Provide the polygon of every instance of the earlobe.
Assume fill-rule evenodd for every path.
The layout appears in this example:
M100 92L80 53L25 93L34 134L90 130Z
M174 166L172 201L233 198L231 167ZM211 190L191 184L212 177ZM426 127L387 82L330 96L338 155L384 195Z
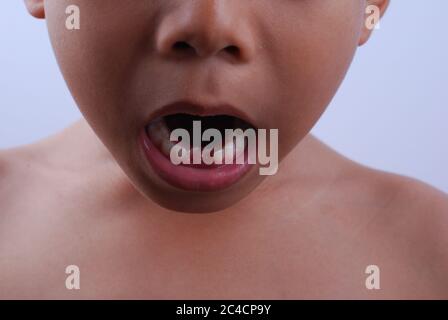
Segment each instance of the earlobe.
M359 41L358 45L361 46L365 44L369 39L373 31L373 25L378 22L380 18L382 18L388 7L390 2L389 0L367 0L366 5L364 9L364 17L361 35Z
M44 0L24 0L27 9L32 16L39 19L44 19L45 17Z

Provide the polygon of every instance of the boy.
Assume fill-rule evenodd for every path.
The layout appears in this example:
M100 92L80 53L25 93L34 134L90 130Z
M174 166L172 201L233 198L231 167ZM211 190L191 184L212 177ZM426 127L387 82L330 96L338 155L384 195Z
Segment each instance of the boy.
M383 15L389 0L305 0L301 1L177 0L128 1L56 0L26 0L27 8L34 17L46 19L52 44L65 79L85 118L58 134L33 145L2 151L0 157L0 281L0 298L168 298L195 299L406 298L448 298L448 252L448 196L419 181L370 169L342 157L308 133L326 108L343 79L357 47L367 42L371 32L366 26L366 6L375 5ZM179 128L188 128L196 119L208 127L277 129L279 167L275 175L260 175L257 165L194 165L174 166L170 161L170 133ZM69 31L66 26L68 7L80 9L80 27ZM67 266L77 266L77 286L67 285Z

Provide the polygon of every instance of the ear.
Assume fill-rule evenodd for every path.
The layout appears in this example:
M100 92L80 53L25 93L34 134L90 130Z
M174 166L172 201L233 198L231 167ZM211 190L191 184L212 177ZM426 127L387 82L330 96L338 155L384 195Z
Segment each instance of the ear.
M30 14L36 18L40 19L44 19L45 18L44 1L45 0L24 0L26 6Z
M363 27L359 41L359 46L364 45L369 39L373 31L371 27L369 29L369 22L373 19L378 19L382 17L386 11L390 2L389 0L365 0L366 5L364 9L364 14Z

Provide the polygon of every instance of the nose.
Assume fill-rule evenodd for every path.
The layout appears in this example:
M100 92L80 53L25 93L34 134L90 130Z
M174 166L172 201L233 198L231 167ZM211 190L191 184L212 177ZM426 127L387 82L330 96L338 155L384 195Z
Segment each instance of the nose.
M200 0L190 1L182 0L182 5L167 14L161 20L156 33L156 49L158 54L166 58L205 58L218 56L230 58L235 62L246 62L251 59L255 51L254 38L249 25L249 21L242 15L241 4L245 1L217 0ZM236 9L240 9L238 13Z

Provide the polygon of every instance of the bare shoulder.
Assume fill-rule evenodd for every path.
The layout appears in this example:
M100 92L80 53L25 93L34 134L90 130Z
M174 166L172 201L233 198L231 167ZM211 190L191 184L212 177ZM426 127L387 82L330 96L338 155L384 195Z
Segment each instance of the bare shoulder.
M437 219L438 222L448 222L448 195L442 191L428 184L413 178L391 174L387 174L387 184L394 192L395 196L391 204L391 208L402 210L406 210L417 215L423 219ZM448 225L447 223L440 225L443 227L447 228L445 231L448 231Z
M383 252L387 252L387 257L384 261L393 262L395 266L400 266L394 272L396 277L411 279L416 290L420 290L417 297L448 298L448 279L445 274L448 268L448 195L428 184L413 178L355 165L346 179L347 188L352 191L352 197L358 197L364 205L366 216L365 238L371 240L371 248L377 246ZM406 287L410 280L405 280Z
M427 238L436 236L446 238L443 240L448 241L448 195L442 191L428 184L417 179L405 176L368 168L357 169L360 171L358 179L358 187L367 186L365 187L370 193L370 200L375 201L377 204L392 221L406 219L406 221L415 221L419 232Z
M36 166L31 165L33 155L30 146L3 150L0 150L0 212L5 214L8 210L7 209L23 191L27 188L27 183L38 170Z
M39 194L49 188L54 183L51 183L52 173L51 175L52 165L49 159L48 149L45 144L41 142L4 150L0 150L0 216L16 211L17 207L24 206L26 201L31 198L35 199Z
M4 203L9 190L11 190L11 185L13 181L16 174L20 172L19 168L23 166L24 162L24 154L22 148L15 149L8 149L0 150L0 203Z
M428 184L413 178L397 175L383 173L385 181L384 184L385 190L391 193L390 201L385 212L391 216L391 221L398 225L402 225L404 230L413 242L416 249L422 249L421 253L429 259L429 257L434 268L441 267L437 270L448 289L448 279L444 273L448 270L448 227L448 195L442 191Z
M28 144L8 149L0 150L0 205L14 201L19 196L26 200L25 195L33 195L33 197L40 192L47 190L52 186L55 186L62 176L68 173L77 171L73 167L73 163L86 163L74 158L75 151L71 153L66 150L75 149L67 146L71 146L74 141L67 139L70 135L65 134L68 129L65 130L54 134L33 143Z
M318 176L318 184L315 211L325 213L325 219L332 218L331 228L337 228L343 234L349 237L353 255L366 258L366 262L372 260L379 261L388 271L390 282L396 285L395 290L406 293L400 296L412 297L410 293L420 290L414 297L448 297L448 279L445 274L448 268L448 195L442 191L417 179L370 168L355 162L341 155L322 143L310 140L307 154L313 155L309 172L314 169L313 177Z
M340 178L346 182L348 187L350 186L359 190L359 192L365 192L365 196L371 200L376 201L377 205L383 207L387 212L394 211L406 212L423 218L429 218L448 219L448 195L442 191L426 183L414 178L397 174L374 169L353 163L347 171Z

